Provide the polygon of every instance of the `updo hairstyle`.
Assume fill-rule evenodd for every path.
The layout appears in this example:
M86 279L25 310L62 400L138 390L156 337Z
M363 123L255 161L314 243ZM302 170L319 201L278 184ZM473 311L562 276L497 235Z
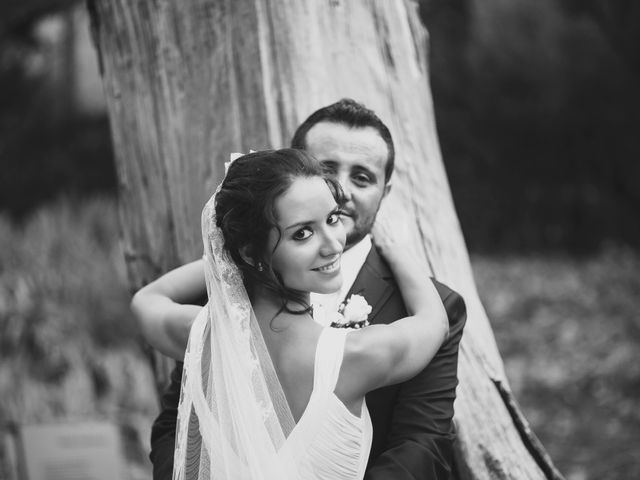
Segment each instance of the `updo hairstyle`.
M215 200L216 225L222 230L225 247L242 273L245 285L250 296L258 283L276 293L282 300L282 309L292 313L305 313L310 311L310 306L303 310L291 310L287 305L289 301L302 303L303 292L284 286L281 277L272 269L271 258L274 251L267 251L269 233L274 228L278 229L279 237L275 249L280 241L282 233L277 224L275 205L277 198L288 190L294 180L300 178L320 177L325 180L338 204L342 204L343 195L339 185L324 175L321 164L308 153L302 150L286 148L286 149L253 152L238 158L231 163ZM252 264L244 260L239 251L246 246L245 254L252 260ZM263 265L262 272L257 267L259 261Z

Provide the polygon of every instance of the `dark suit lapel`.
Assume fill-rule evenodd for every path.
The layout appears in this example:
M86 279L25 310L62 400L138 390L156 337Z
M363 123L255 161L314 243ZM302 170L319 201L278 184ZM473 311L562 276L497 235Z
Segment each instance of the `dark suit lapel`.
M394 291L393 277L391 271L377 251L374 245L371 250L346 297L347 299L353 294L358 294L363 296L372 307L372 311L368 318L371 323L378 323L376 317L379 312Z

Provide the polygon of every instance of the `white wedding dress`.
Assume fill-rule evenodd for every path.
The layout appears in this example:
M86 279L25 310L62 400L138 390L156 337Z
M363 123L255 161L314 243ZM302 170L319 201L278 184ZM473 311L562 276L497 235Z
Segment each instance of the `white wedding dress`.
M316 348L313 389L307 406L299 420L295 423L253 310L238 268L226 252L222 233L215 222L215 193L205 207L202 214L205 275L209 302L193 322L185 356L177 424L173 480L359 480L363 478L372 439L372 426L364 399L360 416L353 415L334 393L343 359L347 330L325 327L320 334Z
M364 399L359 417L350 412L334 392L343 358L346 337L348 330L325 327L322 331L316 348L313 389L307 407L285 443L297 465L301 480L358 480L363 478L368 459L372 436L372 425Z

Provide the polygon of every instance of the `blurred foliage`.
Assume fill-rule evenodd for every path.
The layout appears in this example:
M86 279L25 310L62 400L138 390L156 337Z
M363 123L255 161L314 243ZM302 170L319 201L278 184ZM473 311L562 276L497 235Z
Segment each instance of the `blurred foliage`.
M54 12L60 11L70 7L78 3L78 0L4 0L0 5L0 38L6 35L11 36L18 32L29 32L34 22L36 22L44 16Z
M73 92L66 91L74 86L70 79L56 77L60 72L52 72L51 67L55 65L57 69L73 68L73 63L59 67L60 59L52 58L51 46L37 34L37 23L48 15L77 4L77 1L43 1L5 2L0 9L0 130L0 211L20 220L38 207L62 194L82 196L90 196L100 192L114 194L116 182L115 169L107 119L104 114L99 116L83 115L74 109L72 104Z
M608 242L640 246L640 223L636 221L640 198L636 184L640 177L640 138L636 133L640 120L640 94L637 88L639 77L631 51L640 49L637 43L640 9L627 0L593 1L569 8L569 1L552 0L528 1L422 0L422 15L431 34L431 78L440 140L456 206L471 251L507 251L556 250L575 252L594 251Z
M82 204L72 200L65 200L37 211L19 227L0 215L0 393L0 425L10 422L30 423L103 418L122 425L127 454L133 470L149 470L146 452L151 421L157 410L154 378L142 349L137 325L128 309L129 298L123 256L119 243L116 210L113 200L97 200ZM0 444L0 466L3 454ZM0 479L4 477L0 467Z
M612 248L582 261L561 257L507 257L473 256L472 261L479 292L492 324L512 387L532 427L567 480L630 480L640 478L640 413L640 313L640 255L629 250Z
M633 70L636 76L640 75L640 30L637 23L640 18L640 3L635 0L561 0L561 4L571 13L575 13L591 17L600 27L618 54L622 55Z

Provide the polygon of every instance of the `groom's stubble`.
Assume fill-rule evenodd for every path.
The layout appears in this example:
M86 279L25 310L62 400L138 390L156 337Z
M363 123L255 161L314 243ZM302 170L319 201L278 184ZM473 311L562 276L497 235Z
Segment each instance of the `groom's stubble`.
M388 158L388 148L378 131L371 127L350 127L343 124L331 122L320 122L312 127L307 133L305 141L306 150L320 161L328 175L339 183L345 196L343 222L347 231L345 250L356 244L371 232L379 209L384 198L391 188L386 176L386 169Z

